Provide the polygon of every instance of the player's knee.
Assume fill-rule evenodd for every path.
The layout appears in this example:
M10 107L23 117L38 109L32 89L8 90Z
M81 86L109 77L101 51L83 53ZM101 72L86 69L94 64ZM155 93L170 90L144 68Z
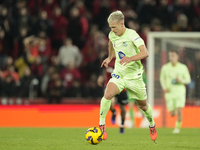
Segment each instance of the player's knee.
M104 98L108 100L110 100L115 96L110 92L108 92L104 94Z
M171 112L170 113L170 114L172 117L175 116L175 112L173 111Z
M138 106L141 110L145 111L149 108L148 107L147 105L143 106L144 105L138 105Z
M121 110L123 115L124 114L126 113L126 110L125 109Z
M124 105L120 106L120 108L122 113L126 113L126 110Z
M147 111L148 107L148 104L146 100L141 100L143 101L137 100L136 99L137 105L141 110L146 111Z
M182 110L183 109L179 108L177 110L177 115L180 116L182 115Z
M180 116L183 114L181 112L177 112L177 115Z
M176 115L173 113L171 113L171 116L174 117Z

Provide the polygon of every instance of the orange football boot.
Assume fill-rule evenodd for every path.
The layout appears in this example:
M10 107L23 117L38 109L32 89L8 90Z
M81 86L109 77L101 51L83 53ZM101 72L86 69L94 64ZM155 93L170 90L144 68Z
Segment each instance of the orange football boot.
M151 139L155 142L155 141L157 138L157 133L155 125L154 127L149 127L150 131L150 135Z
M106 140L107 139L106 126L104 125L99 125L99 127L103 133L103 140Z

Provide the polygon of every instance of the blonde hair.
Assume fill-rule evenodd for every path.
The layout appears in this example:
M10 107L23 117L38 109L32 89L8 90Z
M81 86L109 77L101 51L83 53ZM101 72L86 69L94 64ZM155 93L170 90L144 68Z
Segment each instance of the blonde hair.
M114 21L118 21L116 22L123 20L124 20L124 16L122 12L118 10L113 12L112 12L109 16L107 20L109 24L110 23Z

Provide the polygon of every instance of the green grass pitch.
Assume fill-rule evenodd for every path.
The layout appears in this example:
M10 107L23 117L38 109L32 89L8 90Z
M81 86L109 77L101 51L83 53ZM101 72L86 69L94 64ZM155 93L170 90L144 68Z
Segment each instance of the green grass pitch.
M0 150L195 150L200 149L200 129L193 128L191 129L186 128L181 130L180 134L172 134L173 129L159 128L157 129L158 133L157 144L151 141L149 134L149 129L145 128L145 129L136 128L130 129L126 129L124 134L119 134L119 128L107 128L108 139L104 141L97 145L91 145L86 141L85 136L86 128L0 128Z

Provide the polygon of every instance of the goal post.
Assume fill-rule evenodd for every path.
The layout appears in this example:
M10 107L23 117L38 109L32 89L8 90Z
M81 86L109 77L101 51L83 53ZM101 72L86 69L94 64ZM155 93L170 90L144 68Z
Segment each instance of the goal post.
M146 63L147 69L147 83L148 101L152 107L155 105L159 104L163 104L164 101L160 101L157 99L163 99L161 86L159 84L159 76L160 70L163 64L167 62L168 58L167 53L169 49L174 48L178 50L183 56L181 58L180 62L184 63L185 64L188 60L188 59L192 61L192 63L195 59L195 55L199 52L200 52L200 33L194 32L149 32L147 38L147 48L149 52L149 56L147 59L147 65ZM195 66L198 64L194 64L194 68L195 67L200 67L200 66ZM197 76L197 72L194 71L194 75L196 73ZM194 98L198 98L198 96L194 96ZM195 83L193 84L197 84L199 83ZM200 90L200 89L196 90L196 91ZM198 95L197 92L196 95Z

